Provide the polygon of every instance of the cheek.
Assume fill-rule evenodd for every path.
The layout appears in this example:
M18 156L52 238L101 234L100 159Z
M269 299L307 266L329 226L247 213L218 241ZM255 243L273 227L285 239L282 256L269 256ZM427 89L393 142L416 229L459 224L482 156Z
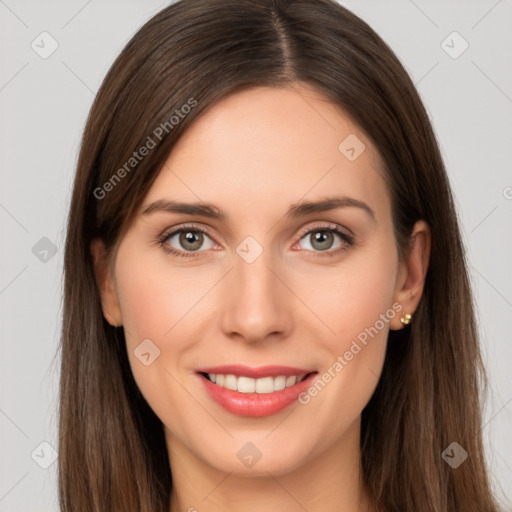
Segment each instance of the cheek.
M146 263L142 264L142 258L137 261L126 259L117 266L117 274L119 278L118 294L123 321L123 325L130 343L139 343L146 338L153 339L163 349L167 350L170 343L176 352L179 348L179 338L176 334L194 313L194 307L208 289L209 277L193 269L173 268L164 262L160 261L155 264L151 259L147 259Z
M374 338L386 339L389 325L389 317L382 324L381 315L394 313L392 306L398 263L398 256L393 245L384 240L353 254L335 270L330 269L324 273L315 276L315 287L311 287L307 298L317 311L331 332L332 336L325 336L331 353L339 353L349 349L352 340L364 337L365 332L376 325L379 332Z
M309 297L317 309L325 313L325 324L331 329L331 335L323 335L322 347L327 355L325 365L312 385L300 401L321 424L327 422L333 427L329 432L334 436L339 432L343 432L361 413L377 386L385 356L390 321L397 313L393 306L393 299L398 257L391 244L383 244L351 258L337 274L316 282L323 285L324 295L318 291Z
M123 259L119 259L116 268L118 297L123 320L127 351L133 375L141 392L152 407L160 395L155 390L171 389L175 382L171 376L177 375L175 370L181 349L180 345L185 343L184 337L175 335L186 321L186 314L194 297L190 287L184 286L183 279L172 279L156 266L142 263L142 259L130 258L125 255ZM179 397L179 394L173 393L173 396Z
M129 360L134 378L141 392L161 420L169 410L189 410L190 398L181 386L188 379L193 362L188 360L187 356L201 339L200 333L209 332L203 325L209 322L211 312L215 309L208 292L212 290L219 277L212 272L202 272L196 268L172 268L164 258L145 258L144 254L131 257L132 251L126 250L116 264L117 288Z

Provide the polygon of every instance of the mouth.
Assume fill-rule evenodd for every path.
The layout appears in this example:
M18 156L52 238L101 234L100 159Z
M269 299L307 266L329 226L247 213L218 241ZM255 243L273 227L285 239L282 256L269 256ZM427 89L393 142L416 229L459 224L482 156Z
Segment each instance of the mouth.
M197 373L211 398L229 412L240 416L253 417L267 416L279 412L296 401L297 397L310 386L313 378L319 372L305 369L277 366L253 368L236 365L197 370Z

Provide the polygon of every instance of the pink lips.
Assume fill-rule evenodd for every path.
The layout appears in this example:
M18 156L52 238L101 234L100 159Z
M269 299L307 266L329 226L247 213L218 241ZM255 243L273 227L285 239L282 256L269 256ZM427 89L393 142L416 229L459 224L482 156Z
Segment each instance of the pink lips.
M229 412L246 417L261 417L274 414L282 410L297 400L298 396L310 386L316 374L315 370L280 366L267 366L255 368L239 365L228 365L198 369L197 373L210 397ZM201 373L210 373L250 377L256 379L266 377L288 376L309 374L304 380L281 390L268 393L244 393L228 389L213 383Z

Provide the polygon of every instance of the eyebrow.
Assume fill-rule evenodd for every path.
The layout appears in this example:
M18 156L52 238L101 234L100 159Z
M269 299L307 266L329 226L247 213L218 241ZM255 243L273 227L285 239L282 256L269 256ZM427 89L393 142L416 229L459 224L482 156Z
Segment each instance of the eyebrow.
M328 197L324 199L316 201L305 201L292 204L285 215L286 217L291 219L303 217L307 215L329 211L339 208L350 207L360 208L368 214L375 223L376 217L374 212L370 206L364 202L347 196L341 197ZM157 212L166 212L200 216L215 219L223 222L227 221L227 216L219 209L214 205L210 203L186 203L161 199L150 204L142 210L141 215L148 215Z

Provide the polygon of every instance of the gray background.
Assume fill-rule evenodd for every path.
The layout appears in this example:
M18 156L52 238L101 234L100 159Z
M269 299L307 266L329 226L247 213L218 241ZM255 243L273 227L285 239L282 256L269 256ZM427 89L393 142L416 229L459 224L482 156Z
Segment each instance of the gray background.
M55 356L60 329L61 287L65 221L81 133L96 91L113 60L136 30L169 2L76 0L36 2L32 1L0 0L0 21L1 187L0 192L1 260L0 287L1 325L1 389L0 420L1 436L0 511L57 511L56 464L51 446L56 447L58 360ZM408 69L428 109L441 146L458 205L476 299L483 350L490 377L490 392L485 411L484 437L496 487L512 498L512 379L511 375L512 349L510 333L512 329L512 101L512 9L511 0L449 1L405 0L354 0L341 2L364 19L388 42ZM34 40L39 52L51 50L51 40L40 34L46 30L58 44L57 50L45 60L30 46ZM457 31L470 46L460 55L465 43L451 32Z

